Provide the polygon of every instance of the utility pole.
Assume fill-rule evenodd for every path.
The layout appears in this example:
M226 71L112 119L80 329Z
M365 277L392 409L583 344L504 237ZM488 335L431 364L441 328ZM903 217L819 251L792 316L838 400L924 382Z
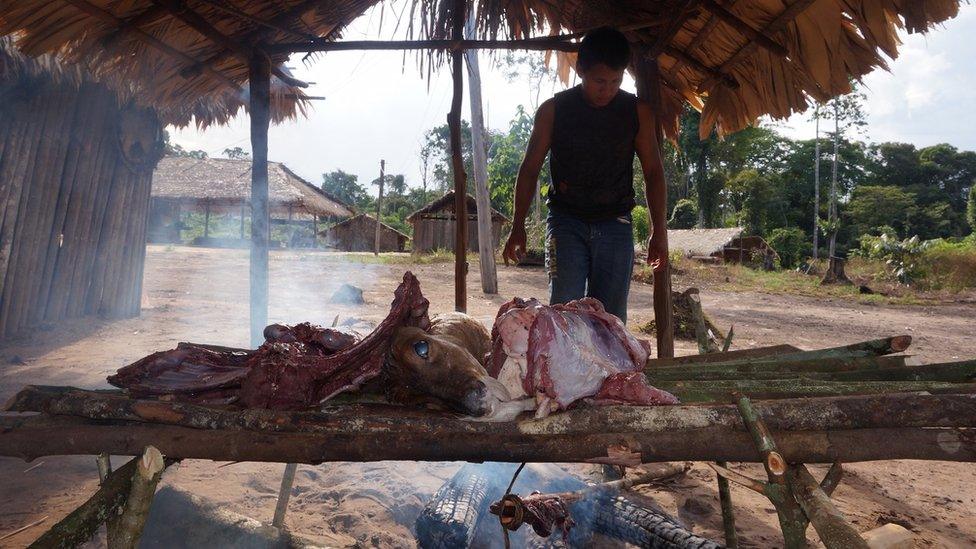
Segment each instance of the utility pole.
M377 202L376 217L374 251L374 255L378 255L380 250L381 234L381 211L384 187L385 173L385 160L381 159L380 164L379 190Z

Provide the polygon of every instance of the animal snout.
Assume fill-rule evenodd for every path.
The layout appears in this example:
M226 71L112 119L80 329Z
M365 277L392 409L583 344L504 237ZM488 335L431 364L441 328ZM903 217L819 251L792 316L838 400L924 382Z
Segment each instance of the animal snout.
M488 414L491 410L488 401L488 388L483 382L478 381L476 385L466 393L461 402L464 412L472 416L482 416Z

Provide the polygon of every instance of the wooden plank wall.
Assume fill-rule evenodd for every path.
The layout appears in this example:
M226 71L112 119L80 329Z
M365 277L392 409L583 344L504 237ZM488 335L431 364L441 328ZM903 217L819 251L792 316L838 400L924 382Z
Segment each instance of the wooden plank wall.
M120 107L115 96L98 84L60 85L41 75L4 86L0 103L0 337L10 337L38 324L89 315L117 318L139 315L152 172L161 150L161 124L150 110Z
M412 222L413 230L413 251L422 253L431 252L438 249L453 250L455 238L454 228L455 223L452 215L452 219L424 218L416 219ZM478 237L477 215L468 215L468 251L478 253ZM492 228L493 244L497 249L501 237L502 221L493 219Z

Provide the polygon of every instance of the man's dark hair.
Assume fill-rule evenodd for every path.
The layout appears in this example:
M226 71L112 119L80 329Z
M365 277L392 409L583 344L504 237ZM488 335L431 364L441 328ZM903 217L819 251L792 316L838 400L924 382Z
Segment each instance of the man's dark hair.
M601 27L587 33L581 43L578 51L577 68L582 71L588 70L594 66L601 63L615 70L621 70L626 68L630 61L630 46L625 36L619 31L610 27Z

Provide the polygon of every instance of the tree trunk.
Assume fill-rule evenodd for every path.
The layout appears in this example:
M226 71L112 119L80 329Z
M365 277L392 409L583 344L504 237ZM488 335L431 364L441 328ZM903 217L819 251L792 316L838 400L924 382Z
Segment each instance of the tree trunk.
M623 445L640 453L641 462L682 461L721 461L754 462L760 458L748 433L723 427L649 430L646 425L629 425L627 430L606 421L587 422L584 415L574 414L568 419L559 414L549 420L497 423L474 422L430 416L405 421L402 411L384 418L360 413L354 418L345 417L336 434L310 433L258 433L246 430L199 429L177 426L129 422L106 423L66 416L0 417L0 455L28 459L49 455L92 455L103 451L115 455L138 455L150 443L171 458L302 463L316 464L328 461L367 461L390 460L433 461L580 462L607 459L608 448ZM781 454L789 462L815 463L854 462L887 459L912 459L976 462L976 439L972 429L900 428L799 431L773 431ZM684 427L701 423L702 411L698 408L696 422L685 422ZM599 417L603 410L584 410L592 417ZM628 408L619 412L642 413L643 409ZM662 419L662 426L674 420ZM672 412L677 407L661 407Z
M383 197L385 170L385 160L380 160L380 168L379 189L378 193L375 225L374 246L374 257L380 252L381 238L381 209Z
M466 260L467 244L467 187L463 161L460 132L461 124L461 112L463 89L463 66L462 51L454 50L451 54L453 91L451 109L447 117L450 134L451 155L454 184L455 204L455 311L466 312L466 284L467 264ZM452 25L452 37L456 40L463 39L464 20L466 11L464 0L455 0L452 9L453 20Z
M469 99L471 111L471 133L473 153L473 171L477 208L478 240L480 263L480 270L483 292L487 294L498 294L498 287L492 227L492 213L487 184L487 146L485 140L486 133L482 108L481 84L478 54L477 50L467 50L465 54L470 82L469 89ZM468 39L475 39L475 28L474 7L472 3L472 12L466 25L465 33Z
M836 237L838 232L837 222L838 218L837 201L838 169L839 155L838 157L839 143L839 122L838 118L839 114L837 101L835 98L834 103L834 112L835 130L833 138L833 151L832 172L830 205L831 233L829 245L829 252L828 257L832 261L835 256Z
M150 445L136 461L135 471L132 476L129 494L115 532L117 537L109 537L108 542L109 549L134 549L138 546L156 488L162 473L166 466L162 454L154 447Z
M814 179L814 206L813 229L813 251L812 256L813 260L819 259L819 212L820 190L820 152L819 129L819 111L820 105L818 101L815 107L815 146Z
M846 274L845 269L845 259L834 256L832 252L829 258L828 266L821 281L822 284L853 284ZM836 230L831 234L831 250L833 250L836 236Z

